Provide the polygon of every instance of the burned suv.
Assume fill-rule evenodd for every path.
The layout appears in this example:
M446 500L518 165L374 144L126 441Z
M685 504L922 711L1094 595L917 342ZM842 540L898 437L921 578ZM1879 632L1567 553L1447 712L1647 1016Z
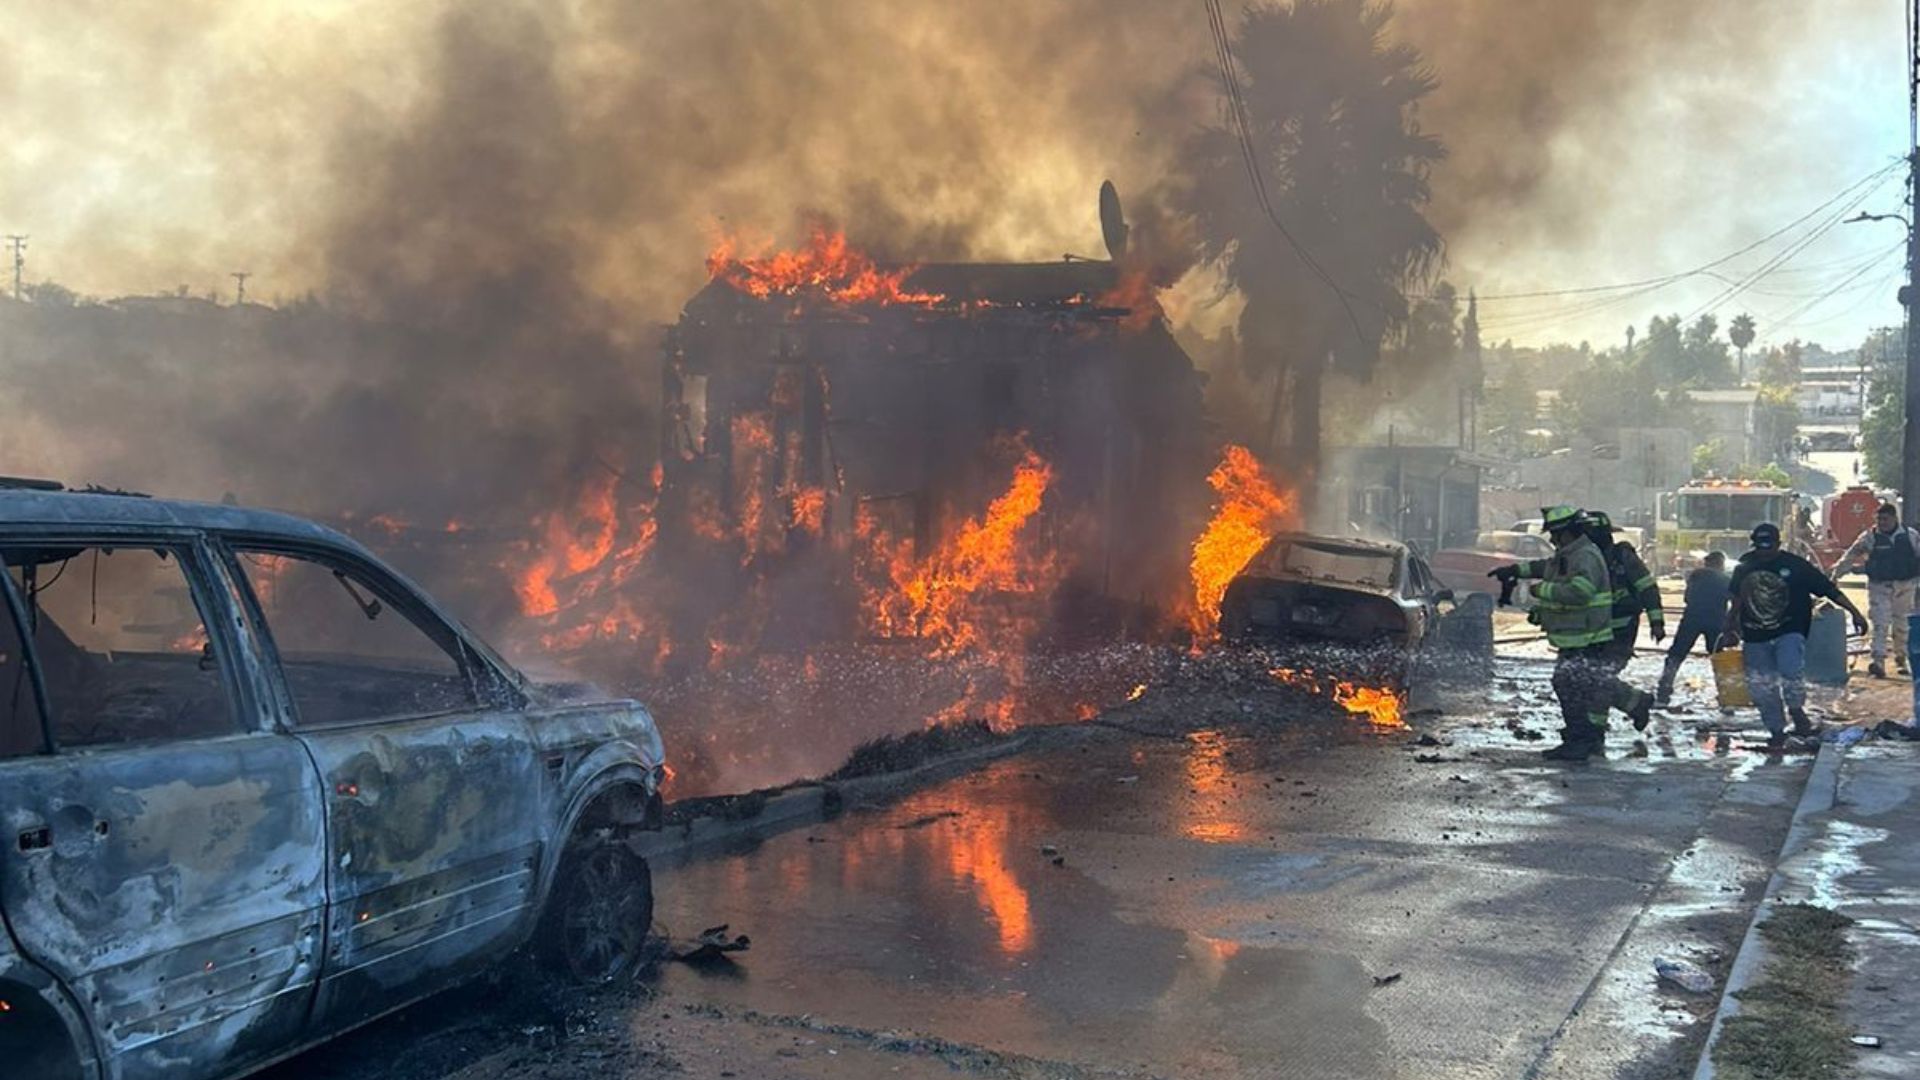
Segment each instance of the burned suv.
M632 831L658 824L664 751L650 715L636 703L541 689L529 683L407 581L351 540L305 521L272 513L0 481L0 813L6 821L0 871L0 1072L37 1078L238 1076L481 971L529 944L573 978L610 981L635 963L652 916L650 871L628 844Z

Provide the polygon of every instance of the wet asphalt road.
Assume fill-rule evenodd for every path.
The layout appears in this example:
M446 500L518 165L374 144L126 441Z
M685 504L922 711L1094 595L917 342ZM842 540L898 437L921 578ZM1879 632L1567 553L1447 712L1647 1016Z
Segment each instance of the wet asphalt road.
M648 993L547 1016L470 993L456 1009L434 1004L282 1067L277 1077L930 1076L1645 1077L1686 1076L1715 999L1658 987L1652 959L1676 955L1723 974L1784 834L1809 758L1768 759L1707 728L1722 721L1695 701L1637 745L1616 728L1608 760L1573 768L1548 765L1510 727L1549 729L1545 663L1507 659L1490 693L1447 700L1448 714L1414 721L1448 745L1416 747L1411 731L1382 732L1270 687L1200 693L1163 689L1030 752L883 807L854 808L836 820L774 837L736 854L656 870L660 922L682 935L722 921L753 936L753 950L718 972L668 964Z

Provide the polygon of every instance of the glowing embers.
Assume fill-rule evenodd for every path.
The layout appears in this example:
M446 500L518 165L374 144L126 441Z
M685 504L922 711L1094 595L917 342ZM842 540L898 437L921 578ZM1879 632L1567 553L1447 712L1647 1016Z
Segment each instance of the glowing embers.
M1366 717L1375 727L1393 729L1405 728L1403 695L1389 688L1366 686L1320 674L1309 668L1276 667L1269 672L1277 680L1284 684L1330 700L1351 714Z
M1193 543L1190 567L1192 597L1187 619L1195 644L1213 640L1218 631L1221 603L1230 582L1275 532L1297 526L1297 499L1294 492L1276 487L1249 449L1230 444L1207 480L1216 493L1214 513L1204 532Z
M912 266L883 270L868 256L851 245L843 232L815 222L806 243L798 249L755 255L741 255L737 241L724 237L707 257L709 276L753 297L767 299L779 296L811 297L842 305L877 304L932 306L946 299L939 294L911 291L902 284L917 268Z

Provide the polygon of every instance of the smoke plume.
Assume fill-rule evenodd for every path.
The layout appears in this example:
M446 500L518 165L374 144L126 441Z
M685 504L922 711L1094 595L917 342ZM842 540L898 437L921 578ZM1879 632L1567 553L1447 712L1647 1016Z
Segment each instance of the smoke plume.
M28 275L101 296L187 291L231 299L230 270L251 270L250 297L322 303L275 319L234 317L209 332L147 318L137 339L100 313L55 326L8 315L0 374L10 387L0 441L10 469L311 507L416 508L420 516L461 516L541 506L586 461L627 465L648 447L656 330L703 281L702 257L718 232L753 242L790 240L804 214L828 213L877 254L909 260L1054 258L1101 253L1094 192L1112 176L1137 221L1153 217L1149 195L1182 166L1174 150L1194 125L1217 121L1202 8L1156 0L1073 0L980 6L920 2L797 4L760 0L393 5L366 0L320 0L285 10L226 4L7 3L14 61L0 72L0 102L14 135L0 151L0 224L33 235ZM1760 202L1709 220L1646 221L1649 187L1676 187L1679 173L1786 176L1781 196L1800 208L1785 159L1822 150L1771 135L1825 102L1817 89L1783 99L1780 78L1811 71L1810 41L1854 38L1886 13L1870 0L1804 5L1623 0L1586 4L1402 0L1392 32L1424 51L1442 82L1421 119L1451 150L1434 175L1434 211L1463 285L1515 262L1586 280L1656 261L1654 249L1737 229L1778 209ZM1601 260L1578 255L1599 237L1637 236ZM1204 305L1172 304L1177 316L1208 322Z

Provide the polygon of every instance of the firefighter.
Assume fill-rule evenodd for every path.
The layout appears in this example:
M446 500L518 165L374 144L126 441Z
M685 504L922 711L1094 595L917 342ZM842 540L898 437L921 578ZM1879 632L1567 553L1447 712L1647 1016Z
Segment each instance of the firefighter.
M1602 652L1609 668L1610 705L1628 716L1636 732L1647 729L1655 698L1619 677L1633 657L1643 610L1653 639L1657 644L1666 638L1662 598L1652 573L1631 543L1614 539L1610 518L1602 511L1587 511L1588 534L1605 557L1611 586L1611 640ZM1604 710L1598 722L1604 731L1607 722Z
M1559 655L1551 681L1563 715L1562 742L1543 754L1549 760L1581 761L1602 749L1603 730L1594 719L1604 720L1610 701L1609 674L1601 652L1611 640L1612 595L1604 556L1587 535L1583 512L1569 505L1542 509L1543 525L1557 550L1551 557L1496 568L1488 575L1506 582L1524 578L1540 582L1531 589L1535 602L1529 617L1540 626Z
M1896 506L1886 501L1877 508L1874 525L1861 533L1839 559L1832 576L1836 581L1863 563L1868 582L1869 613L1872 630L1870 676L1885 678L1888 640L1891 636L1894 662L1900 674L1907 674L1907 618L1914 605L1916 579L1920 579L1920 538L1912 528L1902 527Z

